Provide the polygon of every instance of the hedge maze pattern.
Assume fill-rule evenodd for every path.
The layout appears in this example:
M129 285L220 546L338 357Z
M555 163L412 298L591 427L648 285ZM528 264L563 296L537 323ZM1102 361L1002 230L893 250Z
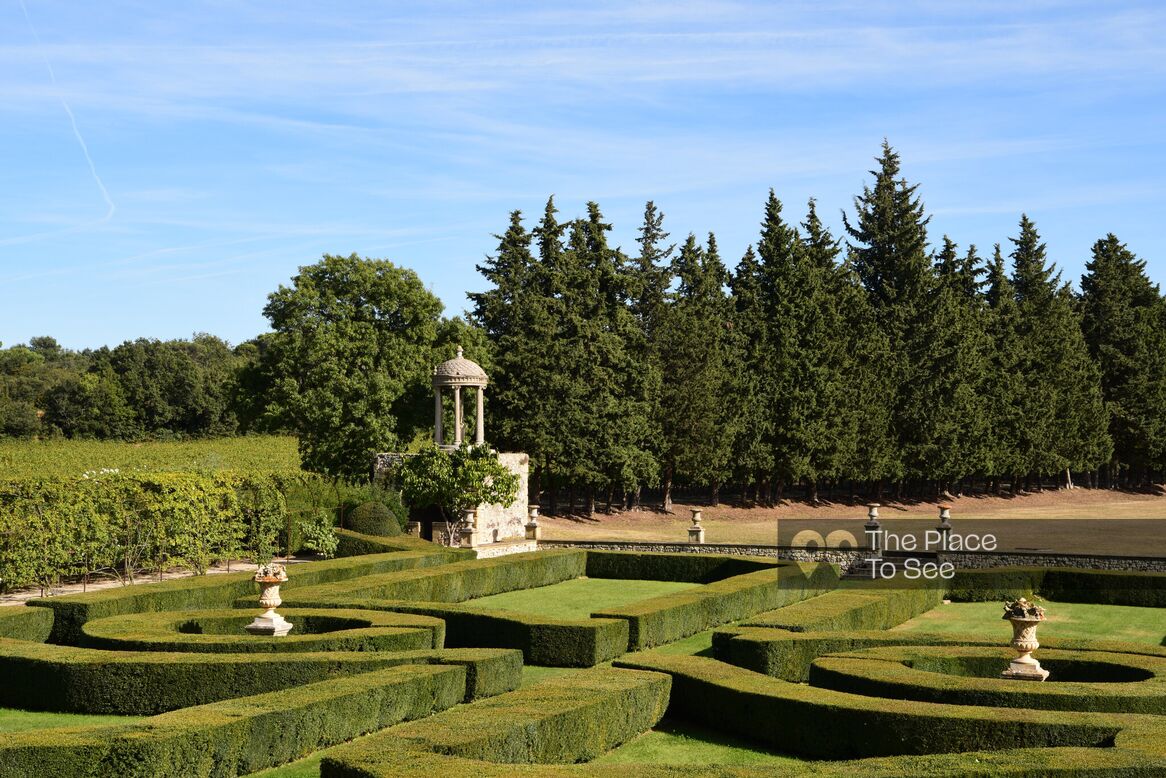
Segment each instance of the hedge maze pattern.
M258 609L250 574L220 575L33 601L32 607L0 609L0 706L53 711L145 715L139 722L7 734L0 738L0 776L231 776L254 772L372 733L329 752L320 769L328 777L627 775L627 766L586 763L650 728L667 713L808 760L795 767L717 767L717 775L1166 775L1166 648L1105 641L1073 641L1042 635L1041 660L1057 682L1021 683L993 677L1011 656L1002 635L940 635L887 631L949 597L979 601L1039 592L1058 600L1166 607L1166 576L1027 569L963 572L945 588L848 586L831 566L712 556L556 550L483 560L406 537L379 537L347 532L340 548L351 557L294 566L281 609L297 629L287 638L259 638L240 631ZM582 577L680 581L702 585L571 620L465 607L466 600ZM684 656L661 646L713 628L712 650ZM581 669L520 689L524 663ZM708 767L636 765L637 776L708 775Z

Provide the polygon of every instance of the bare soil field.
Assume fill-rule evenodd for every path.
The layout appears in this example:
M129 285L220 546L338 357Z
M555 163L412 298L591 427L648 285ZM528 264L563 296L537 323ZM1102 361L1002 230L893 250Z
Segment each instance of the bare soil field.
M953 532L965 536L993 534L1000 551L1021 550L1148 556L1166 556L1166 491L1145 492L1075 489L1029 493L1015 496L966 496L944 502L951 507ZM861 542L867 507L863 502L823 502L816 506L801 501L787 501L773 507L744 507L726 504L718 506L675 504L672 515L653 508L607 514L542 517L543 537L552 540L602 540L686 542L692 507L701 507L707 543L788 544L798 532L808 529L824 535L837 529L848 530ZM884 502L880 510L881 523L887 532L919 535L937 524L938 502Z

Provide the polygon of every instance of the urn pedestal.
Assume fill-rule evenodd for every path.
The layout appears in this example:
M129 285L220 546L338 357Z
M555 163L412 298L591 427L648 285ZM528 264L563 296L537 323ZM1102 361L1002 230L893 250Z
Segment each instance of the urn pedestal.
M286 636L294 626L274 611L282 602L279 593L280 584L287 578L283 578L255 578L261 589L259 604L267 609L264 613L254 619L251 624L246 625L245 630L252 634L266 636Z
M1012 625L1014 633L1010 646L1018 652L1019 656L1010 662L1009 668L1002 673L1003 678L1034 681L1043 681L1048 678L1049 672L1041 668L1039 662L1030 655L1039 647L1036 635L1036 630L1043 618L1008 618Z

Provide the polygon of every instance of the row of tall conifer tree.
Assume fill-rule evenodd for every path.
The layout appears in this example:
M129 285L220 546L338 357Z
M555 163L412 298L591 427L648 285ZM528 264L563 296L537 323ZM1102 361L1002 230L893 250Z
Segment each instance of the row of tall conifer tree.
M545 493L552 505L638 502L644 487L661 489L668 509L675 487L708 488L714 501L726 484L762 503L802 490L812 500L829 493L925 496L957 491L1015 489L1044 484L1102 486L1141 485L1166 467L1166 303L1139 260L1111 233L1095 243L1078 293L1062 280L1031 220L1022 215L1016 236L983 253L974 245L962 249L945 236L934 248L928 241L929 222L916 187L902 177L899 155L885 142L870 184L856 197L839 239L819 219L813 199L799 222L770 191L758 238L730 272L713 235L670 243L662 213L648 201L634 256L611 246L601 208L590 202L586 217L560 223L552 197L533 229L516 210L494 253L479 268L490 288L471 296L471 317L491 341L490 439L499 448L532 454L532 491Z

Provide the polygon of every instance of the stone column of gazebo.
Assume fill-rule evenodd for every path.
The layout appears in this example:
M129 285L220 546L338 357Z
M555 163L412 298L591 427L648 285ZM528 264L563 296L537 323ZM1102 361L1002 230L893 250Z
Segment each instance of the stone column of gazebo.
M480 365L465 357L460 345L455 357L436 366L433 373L432 383L434 390L434 438L437 445L446 450L453 450L468 442L466 418L467 395L473 392L474 418L472 433L474 445L485 445L485 390L488 384L488 376ZM463 544L473 547L525 541L528 510L528 491L529 457L524 453L498 453L499 462L520 477L516 499L510 505L486 504L477 506L471 531L463 534ZM379 454L374 463L374 476L378 476L391 466L401 455ZM451 397L453 405L453 430L445 430L445 404ZM445 529L443 522L433 522L433 540Z

